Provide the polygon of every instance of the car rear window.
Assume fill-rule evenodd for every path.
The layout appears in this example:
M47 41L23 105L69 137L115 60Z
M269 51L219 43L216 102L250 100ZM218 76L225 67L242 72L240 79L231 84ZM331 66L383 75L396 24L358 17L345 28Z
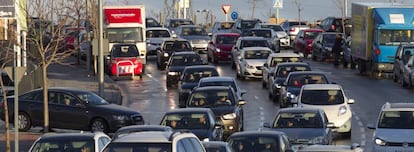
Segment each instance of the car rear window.
M269 47L268 41L266 40L246 40L242 42L242 48L247 47L253 47L257 46L262 47Z
M289 86L300 87L303 85L308 84L327 84L328 82L324 75L308 75L294 74L296 75L292 75L289 77L288 84Z
M152 143L111 143L102 151L105 152L148 152L171 152L172 150L172 144L170 143L156 143L150 142Z
M111 52L113 57L135 57L139 56L139 53L136 46L134 45L125 45L121 46L114 46L114 48Z
M304 113L296 112L298 113L284 112L283 113L279 113L274 124L273 123L273 127L278 128L323 128L322 123L322 121L319 114L311 112Z
M380 116L380 120L378 126L378 128L384 128L403 129L414 129L414 111L383 111Z
M341 90L303 90L301 96L301 103L305 104L316 105L332 105L343 104L344 102L344 97Z

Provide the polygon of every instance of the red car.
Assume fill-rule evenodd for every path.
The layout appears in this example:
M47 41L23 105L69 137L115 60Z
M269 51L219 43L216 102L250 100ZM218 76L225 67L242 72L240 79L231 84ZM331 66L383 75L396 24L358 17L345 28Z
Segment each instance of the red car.
M240 36L239 34L235 33L217 33L212 36L211 40L208 45L207 56L208 61L215 63L217 63L220 61L231 61L232 56L231 51L237 40Z
M135 44L115 44L112 48L110 55L110 61L107 63L109 75L115 76L116 79L120 76L132 76L132 80L134 76L139 75L141 79L142 77L142 71L143 67L139 52Z
M64 41L63 39L64 48L65 50L70 49L75 49L75 45L74 47L75 41L76 39L81 32L81 31L85 31L85 28L83 27L67 27L63 29Z
M299 32L293 43L294 43L295 51L296 53L301 52L302 52L305 58L310 54L311 54L312 46L313 39L320 33L324 31L321 29L306 29L299 31Z

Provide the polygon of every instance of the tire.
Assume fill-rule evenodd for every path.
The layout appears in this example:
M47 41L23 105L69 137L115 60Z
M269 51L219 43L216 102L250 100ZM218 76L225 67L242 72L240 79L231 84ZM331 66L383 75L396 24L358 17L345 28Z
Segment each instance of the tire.
M167 89L172 87L171 86L171 85L167 80L166 85Z
M403 77L404 76L400 76L400 83L403 88L406 88L408 85L405 81Z
M352 134L351 133L351 129L349 132L345 132L341 134L343 138L350 139L351 139Z
M31 127L32 123L31 125L31 119L29 115L23 112L19 112L18 115L18 123L19 131L28 131Z
M233 60L232 63L231 67L232 69L236 69L236 66Z
M320 50L320 57L319 57L321 62L324 62L325 61L324 52L323 54L322 50Z
M239 131L244 131L244 118L243 117L245 116L241 115L241 124L240 122L241 126L242 127L238 127L240 128Z
M303 54L304 58L307 59L308 55L307 51L305 50L304 49Z
M146 65L144 64L143 63L142 68L141 75L145 73L146 71Z
M211 58L208 52L207 55L207 61L210 62L211 62Z
M344 68L348 68L348 62L344 61L343 62L343 66Z
M272 93L268 91L268 97L271 101L273 98L273 97Z
M312 60L315 61L317 60L316 54L315 56L313 52L312 54Z
M211 60L212 60L212 63L217 64L218 64L218 61L214 55Z
M93 132L100 131L106 133L110 132L109 131L109 129L107 123L105 122L106 121L100 118L96 118L94 119L90 122L90 131Z
M159 59L157 57L157 69L160 70L161 68L161 66L159 62Z
M263 81L263 77L262 80L262 88L266 89L267 88L267 84Z
M399 79L396 75L394 71L393 76L393 82L398 82L398 78Z

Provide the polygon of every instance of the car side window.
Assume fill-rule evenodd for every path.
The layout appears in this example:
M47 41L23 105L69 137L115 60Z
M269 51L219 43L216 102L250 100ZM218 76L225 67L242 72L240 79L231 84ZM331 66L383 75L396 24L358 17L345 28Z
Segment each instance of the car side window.
M204 151L202 146L199 141L199 140L193 137L189 139L192 143L193 147L195 151L196 152L203 152Z
M19 96L19 99L24 100L28 100L39 101L43 101L43 92L41 91L35 91L37 92L33 92L25 94L21 96Z
M102 151L102 149L103 149L105 145L109 143L110 139L109 139L106 137L100 137L98 140L98 151Z
M49 104L53 103L54 104L59 104L59 94L56 92L50 91L48 94L48 102Z
M190 152L196 152L195 148L193 146L193 144L192 144L190 139L188 138L184 138L186 139L182 139L183 141L185 151Z
M176 151L179 152L186 152L184 141L184 139L179 140L177 143L177 147L176 145L177 149Z

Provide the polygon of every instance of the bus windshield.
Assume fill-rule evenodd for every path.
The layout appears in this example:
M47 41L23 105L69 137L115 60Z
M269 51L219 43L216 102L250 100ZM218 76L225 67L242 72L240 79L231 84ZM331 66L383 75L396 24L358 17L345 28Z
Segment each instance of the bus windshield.
M392 45L394 46L402 44L406 44L410 43L413 44L414 42L414 38L413 33L414 35L414 30L381 30L379 34L379 44L382 45Z

